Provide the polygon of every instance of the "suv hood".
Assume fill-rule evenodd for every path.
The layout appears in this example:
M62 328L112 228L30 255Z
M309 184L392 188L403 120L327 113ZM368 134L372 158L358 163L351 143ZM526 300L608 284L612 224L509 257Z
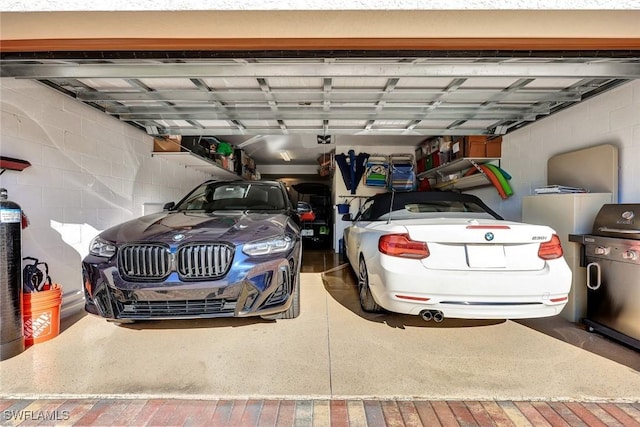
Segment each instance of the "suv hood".
M250 211L221 211L209 213L194 211L188 212L182 211L174 212L168 211L144 216L113 227L102 232L101 237L118 245L123 243L149 241L171 244L188 242L215 241L224 241L238 244L282 234L289 218L281 212L273 213Z

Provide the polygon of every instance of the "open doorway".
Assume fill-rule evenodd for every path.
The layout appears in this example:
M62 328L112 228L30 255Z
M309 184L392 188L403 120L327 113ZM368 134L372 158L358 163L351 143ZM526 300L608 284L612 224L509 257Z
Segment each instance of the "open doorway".
M297 208L301 218L301 233L304 246L317 249L329 249L331 246L333 222L333 211L331 203L331 190L329 185L320 183L302 182L291 186L296 195Z

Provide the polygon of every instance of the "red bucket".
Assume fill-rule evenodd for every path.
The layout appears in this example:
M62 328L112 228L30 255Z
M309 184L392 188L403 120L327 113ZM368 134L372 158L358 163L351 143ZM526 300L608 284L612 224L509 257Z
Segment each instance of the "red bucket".
M60 331L60 311L62 299L62 293L61 288L58 284L54 284L51 289L38 292L28 293L23 293L23 310L24 336L25 346L29 346L38 343L44 342L57 336Z

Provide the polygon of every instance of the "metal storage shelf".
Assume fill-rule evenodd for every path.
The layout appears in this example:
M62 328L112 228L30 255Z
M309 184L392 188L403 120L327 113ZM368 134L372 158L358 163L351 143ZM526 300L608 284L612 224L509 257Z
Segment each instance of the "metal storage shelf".
M28 167L31 166L31 163L25 160L10 157L0 156L0 175L2 175L6 170L17 171L19 172Z
M427 178L434 177L438 175L442 176L443 175L463 170L473 166L473 162L480 164L490 163L491 162L501 160L498 158L469 158L465 157L444 164L420 173L416 176L420 178Z
M221 180L239 180L244 179L232 171L223 168L214 162L188 151L183 151L179 152L152 152L152 156L159 156L171 161L175 161L187 167L206 173L210 174Z
M486 175L479 173L474 175L436 184L432 187L441 190L462 190L485 186L491 184Z
M427 178L442 177L448 174L462 171L474 166L500 160L499 158L461 158L418 174L418 178ZM473 175L435 184L433 187L442 190L462 190L485 186L491 184L489 180L484 173L479 173Z

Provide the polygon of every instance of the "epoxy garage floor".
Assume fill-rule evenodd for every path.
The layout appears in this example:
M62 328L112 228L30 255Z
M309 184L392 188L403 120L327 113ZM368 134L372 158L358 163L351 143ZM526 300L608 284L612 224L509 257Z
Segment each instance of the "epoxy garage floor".
M94 317L81 314L63 322L63 330L55 339L30 347L23 353L0 363L0 396L5 408L30 399L230 399L244 401L251 399L321 400L352 399L454 401L526 401L617 402L628 405L630 420L640 424L640 353L617 344L556 318L526 322L502 321L468 321L448 319L439 324L425 322L416 317L392 314L366 314L360 311L353 276L346 266L334 268L336 257L319 252L309 254L313 261L305 264L302 275L301 315L294 320L223 319L147 322L119 326Z

